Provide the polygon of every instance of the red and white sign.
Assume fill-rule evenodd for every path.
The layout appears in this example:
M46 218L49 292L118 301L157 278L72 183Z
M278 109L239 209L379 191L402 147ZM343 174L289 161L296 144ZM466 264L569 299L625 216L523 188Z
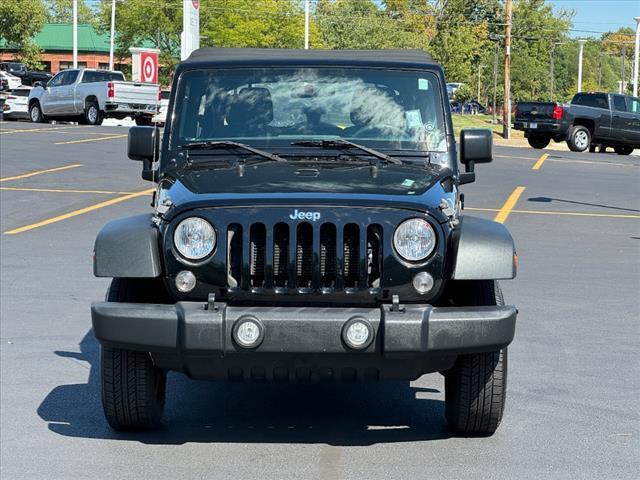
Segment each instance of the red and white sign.
M141 81L151 83L158 83L158 53L152 52L141 52L140 56L141 72Z

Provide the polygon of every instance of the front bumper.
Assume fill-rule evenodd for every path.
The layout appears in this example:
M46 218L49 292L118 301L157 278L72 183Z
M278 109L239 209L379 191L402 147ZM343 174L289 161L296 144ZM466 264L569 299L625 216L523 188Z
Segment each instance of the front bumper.
M498 350L508 345L514 337L517 312L515 306L458 307L433 307L428 305L384 306L377 308L247 307L229 306L223 303L178 302L174 305L102 302L91 306L93 333L101 343L112 347L152 352L154 359L167 368L184 371L196 377L220 379L232 376L233 370L243 378L263 368L273 373L278 366L294 371L302 365L308 370L329 369L353 366L354 370L372 369L377 372L373 377L414 378L421 374L450 367L459 354ZM373 329L374 341L367 347L359 351L349 347L343 337L344 324L355 317L366 320ZM239 346L233 338L234 325L248 317L257 319L265 332L259 346L249 349ZM387 366L392 371L384 373Z

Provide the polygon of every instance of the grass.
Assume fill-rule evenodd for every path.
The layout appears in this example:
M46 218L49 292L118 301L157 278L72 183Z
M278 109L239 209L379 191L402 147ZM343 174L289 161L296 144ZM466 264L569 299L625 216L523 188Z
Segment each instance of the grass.
M459 138L460 130L464 128L486 128L491 129L494 133L494 135L502 136L502 123L492 124L492 115L484 115L480 114L476 115L463 114L454 114L452 115L455 138ZM512 129L512 137L523 137L522 132L516 131ZM498 117L498 122L501 122L501 117Z

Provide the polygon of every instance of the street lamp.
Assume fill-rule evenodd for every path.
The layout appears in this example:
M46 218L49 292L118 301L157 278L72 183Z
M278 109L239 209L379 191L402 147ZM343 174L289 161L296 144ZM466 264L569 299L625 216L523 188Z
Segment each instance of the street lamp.
M633 79L633 97L638 96L638 84L640 52L640 16L638 16L633 18L637 23L636 27L635 44L635 55Z
M581 40L578 40L579 45L578 62L578 80L577 89L578 93L582 91L582 73L583 55L583 51L584 45L587 41L583 39L579 39Z

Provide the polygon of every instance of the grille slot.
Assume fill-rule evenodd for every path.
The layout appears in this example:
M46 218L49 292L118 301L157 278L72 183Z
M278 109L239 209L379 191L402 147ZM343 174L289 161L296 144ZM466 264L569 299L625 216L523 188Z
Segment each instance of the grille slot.
M367 230L367 286L376 288L380 287L380 283L382 271L383 253L383 244L382 227L379 225L370 225Z
M263 287L265 278L265 256L266 234L266 227L262 224L253 224L250 229L250 266L249 270L250 276L250 283L252 287Z
M320 282L322 287L335 287L337 274L336 247L336 227L332 224L325 223L321 226L320 231Z
M343 274L345 287L350 288L358 287L359 264L359 227L355 224L348 224L344 227L343 254Z
M298 225L297 231L296 250L296 286L304 288L308 288L312 287L313 266L313 229L309 223L303 223Z
M283 223L279 223L274 226L273 241L273 283L275 287L287 287L289 254L289 226Z
M242 226L235 224L230 224L227 230L227 283L229 287L236 287L240 286L242 266Z

